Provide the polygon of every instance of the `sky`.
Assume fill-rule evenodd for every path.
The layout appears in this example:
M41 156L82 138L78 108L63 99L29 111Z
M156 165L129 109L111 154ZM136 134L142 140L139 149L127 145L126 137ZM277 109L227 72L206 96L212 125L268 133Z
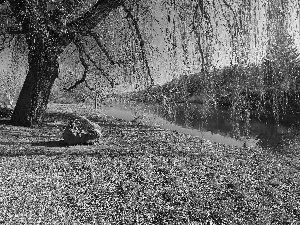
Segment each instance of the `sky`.
M166 23L167 19L166 11L162 11L159 5L161 3L157 0L157 4L153 11L155 12L155 16L159 23L156 29L156 36L155 36L152 44L160 49L162 56L158 59L154 59L152 63L155 68L159 65L157 72L160 76L159 82L163 83L182 74L187 74L199 72L202 66L199 63L200 58L198 53L195 52L195 38L189 44L190 57L192 63L188 67L184 65L182 58L182 51L180 48L180 40L178 44L179 47L177 61L171 65L174 69L170 69L170 58L166 50L167 43L164 40L165 31L171 24ZM233 61L234 64L234 57L231 55L232 51L232 47L230 44L230 36L227 30L228 28L224 19L215 19L218 18L222 18L223 15L219 12L218 14L214 11L211 15L214 32L220 42L213 45L214 51L212 58L213 65L217 67L221 67L229 65ZM256 25L251 24L252 29L256 29L261 36L257 36L258 42L254 46L254 36L252 35L252 42L249 53L252 62L257 62L263 56L264 50L263 46L266 40L263 36L263 31L266 20L264 15L265 13L262 6L253 6L257 9ZM258 4L262 4L261 0ZM217 21L219 25L215 25Z
M266 17L266 6L267 0L260 0L251 6L252 10L256 12L256 16L252 15L252 21L249 23L250 31L249 63L259 64L261 60L265 55L265 52L268 40L266 33L267 24ZM214 45L215 50L212 57L214 66L219 67L229 66L231 62L235 63L235 57L232 53L232 47L230 43L230 38L224 18L223 21L219 21L218 26L214 26L215 32L218 36L220 43ZM170 70L168 61L169 61L168 55L165 51L162 55L164 59L160 59L160 62L154 62L160 65L159 73L161 74L161 78L160 82L164 82L173 78L181 74L198 72L200 69L200 65L191 65L191 67L187 68L183 65L182 56L179 54L176 64L175 72ZM291 15L289 19L290 23L288 27L289 33L294 37L296 46L300 52L299 16L297 14L298 9L299 11L298 1L290 1L289 10ZM155 7L156 17L162 25L166 20L166 12L162 12L157 5L157 9ZM163 41L163 35L159 34L154 41L154 45L159 46L160 49L165 49L166 42ZM195 47L191 43L190 47L190 51L193 52ZM240 6L238 0L236 7L237 10ZM164 26L162 30L166 30ZM197 57L193 58L197 61ZM214 21L213 15L212 17Z

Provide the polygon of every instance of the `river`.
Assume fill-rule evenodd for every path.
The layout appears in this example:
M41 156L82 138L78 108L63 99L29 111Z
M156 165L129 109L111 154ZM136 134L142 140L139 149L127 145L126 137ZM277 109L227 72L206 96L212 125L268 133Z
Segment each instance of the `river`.
M299 141L300 127L300 116L292 115L288 117L283 121L278 124L270 122L264 122L257 119L251 119L247 122L243 121L233 122L230 116L230 111L226 110L211 110L208 112L203 109L203 105L199 104L178 104L169 108L158 105L148 105L140 103L128 102L117 103L115 102L101 107L107 115L130 121L136 118L140 121L146 124L158 126L165 129L174 130L203 138L214 142L241 147L254 147L271 148L279 150L284 147L294 145Z

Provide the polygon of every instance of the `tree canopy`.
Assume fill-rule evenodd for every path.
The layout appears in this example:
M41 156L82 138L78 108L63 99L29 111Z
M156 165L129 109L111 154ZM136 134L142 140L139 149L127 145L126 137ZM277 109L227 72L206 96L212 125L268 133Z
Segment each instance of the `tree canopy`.
M268 0L251 2L247 1L223 0L206 1L202 0L182 0L178 1L166 0L157 1L135 0L50 0L31 1L27 0L1 0L0 7L1 22L0 49L4 49L18 42L20 47L18 51L27 55L28 66L26 78L12 117L12 124L30 126L41 123L49 98L52 87L60 71L59 64L74 58L81 67L82 75L65 89L71 90L84 83L89 89L96 91L95 84L101 80L112 87L121 82L133 76L138 81L144 82L146 87L154 84L153 71L151 61L154 53L169 55L172 60L173 72L185 70L192 72L202 71L204 73L213 67L214 58L220 50L216 49L215 45L231 49L230 61L236 63L247 63L251 55L251 50L253 43L257 44L259 11ZM89 79L91 74L97 74L96 80ZM158 67L162 66L162 61L156 61ZM224 44L225 39L229 39L229 44ZM203 79L211 79L205 75ZM17 36L19 41L13 41Z
M91 90L92 88L87 81L88 73L96 69L107 81L113 87L115 84L115 78L108 73L107 67L118 66L125 70L134 62L134 56L139 62L141 67L146 73L150 79L149 83L153 83L146 54L145 43L135 17L134 12L134 3L128 5L123 1L118 0L86 1L61 0L53 1L15 1L1 1L1 34L2 48L11 47L12 41L15 37L21 35L25 37L23 45L27 44L29 68L27 76L20 97L25 96L22 103L18 100L12 120L17 124L30 125L40 123L48 101L50 91L54 81L58 75L58 62L61 56L68 58L71 55L67 55L66 50L73 47L72 53L77 53L81 65L84 69L82 77L65 90L71 90L81 83L85 83ZM115 13L114 24L112 25L117 31L119 26L124 29L124 26L130 27L133 33L128 33L132 40L134 35L136 40L135 52L130 49L130 44L125 45L123 54L113 54L119 51L116 47L122 47L120 41L115 43L114 37L116 36L110 27L103 25L111 12L118 10L122 6L122 12ZM26 118L20 119L22 117L20 111L26 108L24 101L26 102L28 110ZM100 59L90 52L101 53L101 57L104 62L99 63ZM111 41L104 40L109 32ZM123 22L120 24L121 17L127 21L127 25ZM115 50L115 52L108 51L108 46ZM44 93L38 93L37 89ZM32 113L39 110L40 112Z

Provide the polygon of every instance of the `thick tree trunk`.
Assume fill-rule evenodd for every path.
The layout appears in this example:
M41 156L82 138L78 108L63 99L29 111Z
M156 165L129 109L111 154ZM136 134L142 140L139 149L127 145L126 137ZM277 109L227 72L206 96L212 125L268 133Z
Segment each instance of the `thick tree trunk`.
M12 116L11 119L11 124L19 126L31 126L40 125L43 120L49 99L50 94L53 84L55 80L58 76L59 68L58 59L53 47L49 47L49 44L45 43L42 38L36 37L27 37L27 42L29 50L28 58L29 68L28 72Z

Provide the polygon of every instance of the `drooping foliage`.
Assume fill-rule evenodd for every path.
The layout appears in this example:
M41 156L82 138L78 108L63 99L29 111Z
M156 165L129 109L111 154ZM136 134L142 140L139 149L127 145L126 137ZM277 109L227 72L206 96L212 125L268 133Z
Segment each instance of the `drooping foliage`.
M204 82L178 84L185 94L177 96L182 98L203 90L207 92L210 99L223 95L224 90L220 90L219 82L236 99L244 93L252 92L253 87L259 87L262 75L259 71L256 81L252 73L251 63L255 63L255 69L262 63L260 57L263 53L265 38L270 39L267 49L266 59L270 62L267 67L272 69L272 80L276 68L280 87L286 89L297 89L298 69L298 55L288 30L284 28L289 24L290 16L289 1L274 1L254 1L216 0L212 1L184 0L176 1L168 0L160 1L128 0L96 0L84 1L80 0L22 1L7 0L1 2L1 47L8 47L15 35L23 35L23 46L27 46L28 54L28 72L26 89L21 94L13 117L16 124L30 125L41 123L54 81L59 77L59 83L64 85L64 90L71 91L84 85L96 96L106 87L127 83L131 84L138 83L143 88L154 84L154 71L154 67L163 67L164 60L171 65L171 79L182 75L197 74L197 79ZM214 73L217 57L230 64L234 79L222 81L219 77L225 74L228 69ZM23 120L16 119L24 114ZM215 87L219 93L212 93ZM262 27L267 25L267 33ZM72 79L66 77L73 73ZM50 89L42 93L43 88ZM278 39L271 40L272 35ZM164 59L169 56L170 61ZM262 12L267 12L264 17ZM231 53L225 54L227 50Z

